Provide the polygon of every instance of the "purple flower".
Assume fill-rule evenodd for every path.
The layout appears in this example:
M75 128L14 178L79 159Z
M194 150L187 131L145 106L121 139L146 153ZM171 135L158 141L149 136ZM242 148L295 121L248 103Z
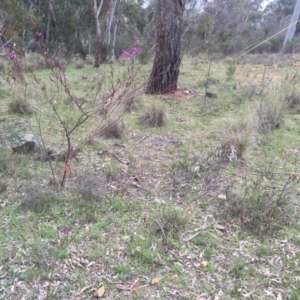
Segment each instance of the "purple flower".
M139 41L139 38L136 36L134 36L134 41Z
M41 31L36 33L38 41L39 40L44 41L44 33L45 32Z
M61 63L59 61L58 63L58 67L62 72L63 70L63 68Z
M126 51L123 49L122 48L122 53L125 58L131 58L131 54Z
M14 52L12 52L10 56L11 61L12 60L15 60L16 58L16 53Z
M142 51L142 47L131 47L131 52L134 54L132 55L138 56Z
M12 51L14 47L13 44L10 43L6 45L5 48L9 50L7 51Z
M142 47L136 47L132 46L131 48L130 46L129 52L128 52L123 49L122 48L122 53L125 58L130 58L138 56L142 51L143 50Z
M35 26L36 26L36 24L31 16L30 17L29 19L31 24Z

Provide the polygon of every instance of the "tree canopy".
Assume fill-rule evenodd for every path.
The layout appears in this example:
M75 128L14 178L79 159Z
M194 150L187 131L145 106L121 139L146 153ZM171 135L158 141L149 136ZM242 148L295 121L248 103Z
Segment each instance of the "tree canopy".
M157 20L156 16L157 8L157 1L127 0L95 0L97 5L101 7L100 13L95 17L93 0L2 0L0 10L0 26L2 47L5 40L10 40L27 51L39 51L33 41L37 39L39 32L43 32L44 40L43 51L46 50L50 53L59 52L60 55L80 54L84 59L87 55L94 55L97 49L101 52L101 60L109 60L113 52L117 59L122 53L122 49L126 50L132 46L134 37L137 36L143 45L143 52L140 59L145 60L153 55L156 43ZM183 28L181 40L183 54L194 55L202 52L211 53L233 54L239 53L250 45L254 45L275 34L288 25L295 6L296 0L274 0L265 6L263 0L188 0L186 4L183 19ZM252 52L278 52L281 48L285 33L283 32L257 48ZM286 51L298 51L296 46L300 32L300 26L298 23L294 38L288 47ZM100 40L97 31L97 21L101 32Z

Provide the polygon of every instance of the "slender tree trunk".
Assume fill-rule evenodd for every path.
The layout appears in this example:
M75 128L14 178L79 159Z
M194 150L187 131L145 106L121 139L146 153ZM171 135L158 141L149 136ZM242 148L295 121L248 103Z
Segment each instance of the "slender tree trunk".
M103 0L101 0L99 5L97 4L97 0L93 0L93 11L96 24L96 30L97 40L95 52L95 56L94 67L98 69L101 63L101 55L103 43L103 39L102 34L99 17L102 8L103 2Z
M281 52L281 54L284 54L286 49L287 44L291 41L294 35L296 28L297 22L299 18L300 12L300 0L297 0L297 2L295 5L294 11L291 19L289 27L287 31L283 45Z
M106 39L108 44L110 44L111 40L111 28L115 11L116 6L117 2L117 0L111 0L110 7L109 6L109 11L106 22L106 35L105 33Z
M180 53L181 49L182 21L185 3L185 0L158 0L158 22L155 57L153 67L146 90L146 93L151 94L158 94L176 91L179 73L179 69L181 61L181 57Z
M51 19L51 14L53 10L52 4L52 0L48 0L47 18L47 24L46 33L45 42L47 46L49 42L50 29Z
M117 20L116 25L115 23L113 34L113 38L111 52L111 57L110 61L113 62L114 62L116 58L115 56L115 52L116 36L117 30L119 22L119 20Z

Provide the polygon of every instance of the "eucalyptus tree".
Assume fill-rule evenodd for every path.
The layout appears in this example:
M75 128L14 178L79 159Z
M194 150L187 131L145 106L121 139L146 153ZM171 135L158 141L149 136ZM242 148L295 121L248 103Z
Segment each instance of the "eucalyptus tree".
M285 38L281 52L284 53L286 49L287 44L291 41L294 35L296 29L296 25L298 21L300 13L300 0L297 0L297 2L295 5L294 11L291 19L289 27L287 30Z
M43 51L46 51L50 53L59 52L59 54L66 54L70 55L74 52L75 48L78 44L79 36L79 30L82 26L83 14L90 14L88 19L91 19L91 16L89 7L84 0L22 0L22 7L27 9L26 19L30 20L31 28L26 33L27 50L38 50L35 43L31 43L32 40L41 40L40 35L42 35L43 43L39 48Z
M96 46L94 51L95 55L94 67L98 68L103 61L107 59L109 45L110 43L110 38L111 28L114 14L116 8L117 0L91 0L93 13L96 26ZM100 17L105 19L104 29L101 23ZM108 41L105 40L108 38Z
M268 30L269 34L271 35L275 34L282 29L288 26L289 22L294 10L295 6L297 0L273 0L265 7L264 11L264 15L265 25Z
M155 57L151 74L146 89L146 93L151 94L157 94L171 92L175 91L177 88L177 84L179 73L179 69L181 61L181 41L182 31L183 15L185 7L185 0L158 0L157 5L157 12L156 16L157 32Z
M261 7L263 0L213 0L208 2L204 10L201 14L198 33L201 36L206 39L206 46L211 52L220 51L226 54L232 54L240 51L253 42L262 38L264 34L263 29L260 25L263 18ZM209 30L209 36L203 34L203 33L207 27Z
M31 26L30 22L28 18L28 13L26 9L20 1L14 0L1 0L0 11L0 37L1 41L0 47L3 47L7 42L11 42L16 43L20 46L23 46L23 42L26 32Z

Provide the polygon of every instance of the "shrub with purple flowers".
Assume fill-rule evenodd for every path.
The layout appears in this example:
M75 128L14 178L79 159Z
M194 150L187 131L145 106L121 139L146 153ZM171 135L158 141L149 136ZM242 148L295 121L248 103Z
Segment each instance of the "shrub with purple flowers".
M96 78L83 95L79 93L72 77L62 62L45 52L43 56L43 65L48 68L48 75L45 80L38 72L24 73L16 47L9 42L6 46L8 67L0 75L12 92L14 98L30 108L36 114L36 120L31 119L28 126L31 132L40 137L42 148L41 159L47 161L52 173L52 182L56 186L64 187L68 177L72 176L73 160L79 152L95 138L106 132L108 127L121 121L128 109L126 99L130 98L132 104L137 94L141 92L140 86L134 84L136 74L133 66L127 68L126 76L121 78L117 75L112 67L104 66L110 69L103 76ZM37 47L43 47L44 39L44 31L38 30L35 43ZM140 54L141 49L133 46L130 50L131 56ZM64 163L63 167L59 164L52 163L54 158L60 158ZM31 24L36 25L35 21L30 17ZM55 142L50 145L51 135ZM48 149L54 146L55 150ZM57 167L63 169L56 171ZM62 147L57 148L58 144Z
M140 43L139 38L135 36L134 39L135 42L134 45L131 46L128 51L122 49L122 53L125 58L130 58L134 64L136 62L136 58L142 53L143 49L143 47L138 45Z

